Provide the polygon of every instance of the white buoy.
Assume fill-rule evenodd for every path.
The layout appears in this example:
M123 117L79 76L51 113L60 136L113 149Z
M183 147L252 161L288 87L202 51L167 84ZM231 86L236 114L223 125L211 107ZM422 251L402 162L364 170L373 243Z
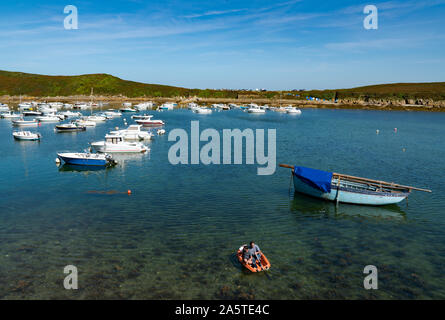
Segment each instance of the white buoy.
M61 162L59 158L56 158L55 161L56 164L59 165L60 165Z
M379 134L379 130L376 130L376 134Z

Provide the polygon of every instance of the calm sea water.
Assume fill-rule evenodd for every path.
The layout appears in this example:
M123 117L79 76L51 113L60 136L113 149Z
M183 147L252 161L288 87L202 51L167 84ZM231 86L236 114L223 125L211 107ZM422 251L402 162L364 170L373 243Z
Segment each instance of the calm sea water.
M55 166L56 152L81 151L116 126L123 127L123 119L116 119L79 133L57 134L53 132L54 124L43 124L38 130L43 136L41 143L13 141L11 121L0 119L0 298L5 299L439 299L445 298L445 278L443 270L445 263L445 183L445 114L372 111L304 109L301 116L272 113L254 115L235 110L200 116L184 109L153 114L166 122L167 135L157 137L149 143L151 150L148 154L117 157L119 165L111 169L95 171L77 171ZM168 161L168 132L176 127L190 130L191 120L200 120L200 129L277 128L277 162L300 165L433 189L433 194L414 192L407 203L378 208L328 203L289 191L290 170L279 168L272 176L257 176L257 165L171 165ZM240 245L251 240L256 241L272 263L271 271L260 274L248 274L238 264L233 254ZM64 266L74 264L79 270L79 289L68 291L63 288ZM379 272L379 290L367 291L363 287L365 265L376 265Z

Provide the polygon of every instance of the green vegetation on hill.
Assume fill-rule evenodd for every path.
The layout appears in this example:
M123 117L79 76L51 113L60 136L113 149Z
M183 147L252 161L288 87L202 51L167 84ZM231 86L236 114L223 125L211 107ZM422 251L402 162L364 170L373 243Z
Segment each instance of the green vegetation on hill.
M280 98L280 93L283 99L304 99L309 96L327 100L353 98L366 100L371 99L422 99L445 100L445 82L427 83L407 83L376 85L348 89L330 90L286 91L281 92L276 91L258 92L235 90L192 89L154 84L147 84L125 80L106 74L93 74L74 76L49 76L16 72L0 71L0 95L7 95L16 96L20 95L35 96L62 96L89 95L93 87L95 95L117 96L121 95L129 98L140 97L191 97L196 96L202 98L228 98L235 99L239 97L276 99Z
M403 83L387 84L358 87L349 89L329 90L315 90L300 92L299 93L302 97L310 96L322 99L331 100L335 98L342 99L351 99L351 98L367 100L372 99L431 99L436 101L441 100L445 100L445 82L437 82L433 83Z
M227 91L211 90L189 89L164 85L148 84L124 80L107 74L94 74L74 76L51 76L31 74L16 72L0 71L0 95L9 95L48 96L62 96L89 95L92 87L94 90L94 94L99 95L135 97L157 97L196 96L210 98L216 98L220 97L237 98L237 91Z

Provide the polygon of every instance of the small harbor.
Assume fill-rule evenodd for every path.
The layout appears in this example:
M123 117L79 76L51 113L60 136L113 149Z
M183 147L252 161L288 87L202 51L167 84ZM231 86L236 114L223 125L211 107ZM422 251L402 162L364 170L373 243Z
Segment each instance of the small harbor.
M13 125L14 119L0 119L1 152L0 191L5 195L0 204L0 282L0 298L5 299L374 299L436 299L445 297L442 267L445 262L444 214L445 190L440 173L445 170L443 159L445 155L443 114L350 110L304 109L299 115L253 107L265 113L248 112L249 108L194 105L153 110L122 112L122 104L72 110L81 114L55 122L36 121L36 127L19 128ZM169 131L179 128L189 131L191 121L198 121L202 129L252 128L277 130L277 163L286 163L377 180L394 181L402 185L429 188L433 193L415 192L400 203L375 207L332 202L294 192L291 170L279 168L271 176L259 176L252 165L173 165L168 162ZM254 274L242 267L238 260L237 251L241 244L251 240L258 243L270 262L270 269ZM363 291L363 266L379 265L379 274L386 288L376 291ZM76 265L81 271L79 291L66 291L61 286L64 276L61 270L68 264ZM118 143L144 145L146 152L121 153L103 149L108 140L112 145L115 139ZM94 123L83 130L63 133L55 132L55 127L78 121ZM40 133L40 141L21 141L13 138L12 133L18 130ZM116 163L111 166L96 166L81 161L89 159L105 162L108 152ZM161 120L162 126L143 126L138 120ZM88 117L101 115L106 109L110 114L103 122ZM204 114L194 112L198 108L209 109L212 113ZM105 153L96 153L86 156L94 146ZM21 120L34 122L32 115ZM63 107L54 114L63 113Z

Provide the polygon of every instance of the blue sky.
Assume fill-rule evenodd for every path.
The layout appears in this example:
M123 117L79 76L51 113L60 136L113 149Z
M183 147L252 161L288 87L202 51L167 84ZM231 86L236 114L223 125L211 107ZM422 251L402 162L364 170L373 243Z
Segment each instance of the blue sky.
M239 1L225 0L201 1L167 1L118 0L100 1L19 0L0 2L0 69L52 75L71 75L91 73L109 73L128 80L196 88L231 88L304 89L344 88L370 84L400 82L424 82L445 81L445 0L403 1L339 1L315 0ZM376 5L379 11L378 30L367 30L363 27L364 7L369 4ZM67 15L62 12L66 5L76 5L79 15L79 30L65 30L62 23Z

